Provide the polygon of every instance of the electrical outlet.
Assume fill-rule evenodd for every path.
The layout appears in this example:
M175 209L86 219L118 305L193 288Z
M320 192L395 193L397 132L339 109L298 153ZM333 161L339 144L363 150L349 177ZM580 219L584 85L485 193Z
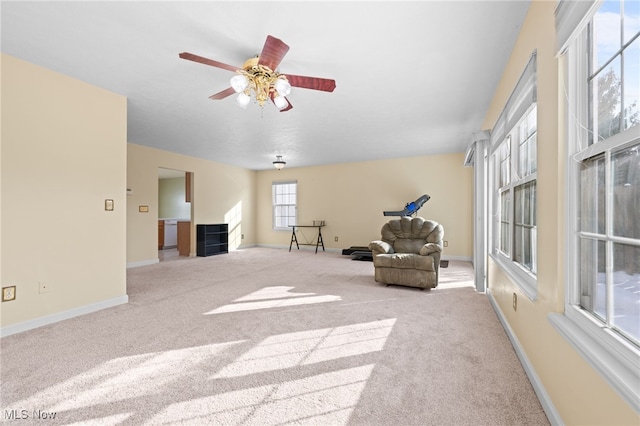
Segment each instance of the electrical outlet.
M43 282L39 282L39 292L40 294L44 293L48 293L50 289L50 286L47 284Z
M334 239L335 242L338 242L338 236L335 236Z
M444 248L445 247L448 247L448 241L445 240L443 243Z
M10 286L6 287L2 287L2 302L10 301L15 300L16 296L16 286Z
M245 238L243 233L242 235L241 233L241 239L244 239Z
M512 304L514 312L515 311L517 311L517 294L515 293L513 293L513 299Z

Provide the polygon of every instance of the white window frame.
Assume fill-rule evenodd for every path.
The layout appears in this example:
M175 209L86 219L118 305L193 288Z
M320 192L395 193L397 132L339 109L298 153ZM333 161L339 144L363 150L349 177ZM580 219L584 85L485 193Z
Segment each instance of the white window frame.
M536 97L536 69L537 53L533 52L532 56L491 132L489 164L489 217L495 218L489 222L490 250L490 256L524 293L530 300L537 300L537 275L514 260L514 230L515 226L514 219L515 188L523 184L537 180L537 172L532 172L525 176L518 176L519 153L517 148L520 142L520 125L537 106ZM500 196L503 191L509 191L510 199L508 216L509 228L509 253L500 249L500 237L501 211ZM500 186L500 150L504 143L510 143L509 172L509 181L506 185ZM537 243L533 249L533 256L537 259Z
M290 226L297 224L297 180L287 180L285 181L276 181L272 182L272 229L278 231L291 231ZM294 185L295 189L295 193L293 195L293 200L287 200L288 202L284 203L279 201L276 196L278 188L286 185ZM284 220L285 224L284 226L279 226L277 225L283 221L278 220L280 216L278 212L280 207L286 207L293 208L293 216L289 215L285 217L289 218Z
M637 143L640 138L640 126L634 127L584 149L579 149L581 141L588 140L588 106L588 66L587 62L589 47L587 39L586 25L598 9L602 2L590 2L588 10L584 10L584 18L578 19L574 16L568 21L562 18L571 16L566 11L574 8L577 2L560 2L556 12L557 33L574 34L566 40L560 40L560 53L565 55L564 72L561 76L560 90L566 95L566 131L567 149L565 201L565 239L566 243L565 262L565 300L564 313L549 313L549 321L556 329L618 393L636 412L640 412L640 351L636 346L606 326L580 307L580 269L578 239L579 189L580 178L579 173L582 160L590 158L597 154ZM580 26L580 32L569 27Z

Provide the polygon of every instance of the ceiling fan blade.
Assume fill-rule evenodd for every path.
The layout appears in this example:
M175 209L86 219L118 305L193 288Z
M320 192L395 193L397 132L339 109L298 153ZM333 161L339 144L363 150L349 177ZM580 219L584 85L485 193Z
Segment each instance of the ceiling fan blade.
M302 76L285 74L291 86L310 89L324 91L329 92L333 92L336 86L335 80L313 77Z
M210 96L209 98L213 100L220 100L225 98L235 93L236 93L234 89L230 87L220 92Z
M288 98L287 100L288 106L280 110L280 112L284 112L288 111L293 108L293 107L289 101L288 102Z
M289 46L279 39L268 35L261 53L260 54L258 63L267 67L274 71L275 71L286 54L289 50Z
M211 66L235 72L239 69L239 68L213 60L197 55L186 52L179 53L180 58L184 59L189 60Z

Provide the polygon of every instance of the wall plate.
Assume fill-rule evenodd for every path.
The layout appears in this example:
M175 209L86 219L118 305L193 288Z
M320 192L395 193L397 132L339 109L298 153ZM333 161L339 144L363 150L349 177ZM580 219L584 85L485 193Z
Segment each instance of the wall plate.
M15 300L16 296L16 286L10 286L6 287L2 287L2 302L10 301Z

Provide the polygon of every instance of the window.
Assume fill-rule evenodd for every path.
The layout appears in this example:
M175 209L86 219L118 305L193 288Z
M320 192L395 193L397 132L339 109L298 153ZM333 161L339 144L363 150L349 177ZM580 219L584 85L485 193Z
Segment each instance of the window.
M491 133L490 180L491 193L490 214L493 218L491 236L492 257L514 281L531 299L535 299L537 292L536 276L537 272L536 180L537 176L537 118L536 91L536 54L534 53Z
M580 2L561 2L557 10L556 24L560 28L585 22L584 27L574 30L566 29L566 34L575 34L562 42L566 58L566 74L563 78L567 97L568 122L567 131L567 255L567 282L564 315L550 314L550 321L567 340L600 372L628 403L640 411L640 270L640 119L639 115L640 87L640 2L615 0L594 3L584 10L581 17L574 14L571 25L562 20L563 6L566 12Z
M290 230L288 226L296 225L297 181L286 181L284 182L272 182L272 189L273 221L273 230Z
M602 154L581 161L579 182L581 198L579 209L581 221L578 234L579 284L580 298L575 303L601 323L638 346L640 342L640 224L638 213L640 206L640 143L628 147L608 149Z
M535 103L517 125L504 140L494 154L497 188L499 203L496 209L499 224L496 228L498 235L496 239L497 246L495 253L533 275L537 272L536 239L536 173L537 169L536 158L536 117L537 109ZM512 155L511 150L512 143L516 147Z
M590 101L587 112L589 126L585 146L576 143L575 149L580 166L577 188L582 198L578 206L577 243L579 279L579 300L574 300L575 304L588 313L599 323L640 347L640 219L640 142L638 138L640 83L640 8L636 2L606 1L600 6L587 28L588 75L585 83Z

